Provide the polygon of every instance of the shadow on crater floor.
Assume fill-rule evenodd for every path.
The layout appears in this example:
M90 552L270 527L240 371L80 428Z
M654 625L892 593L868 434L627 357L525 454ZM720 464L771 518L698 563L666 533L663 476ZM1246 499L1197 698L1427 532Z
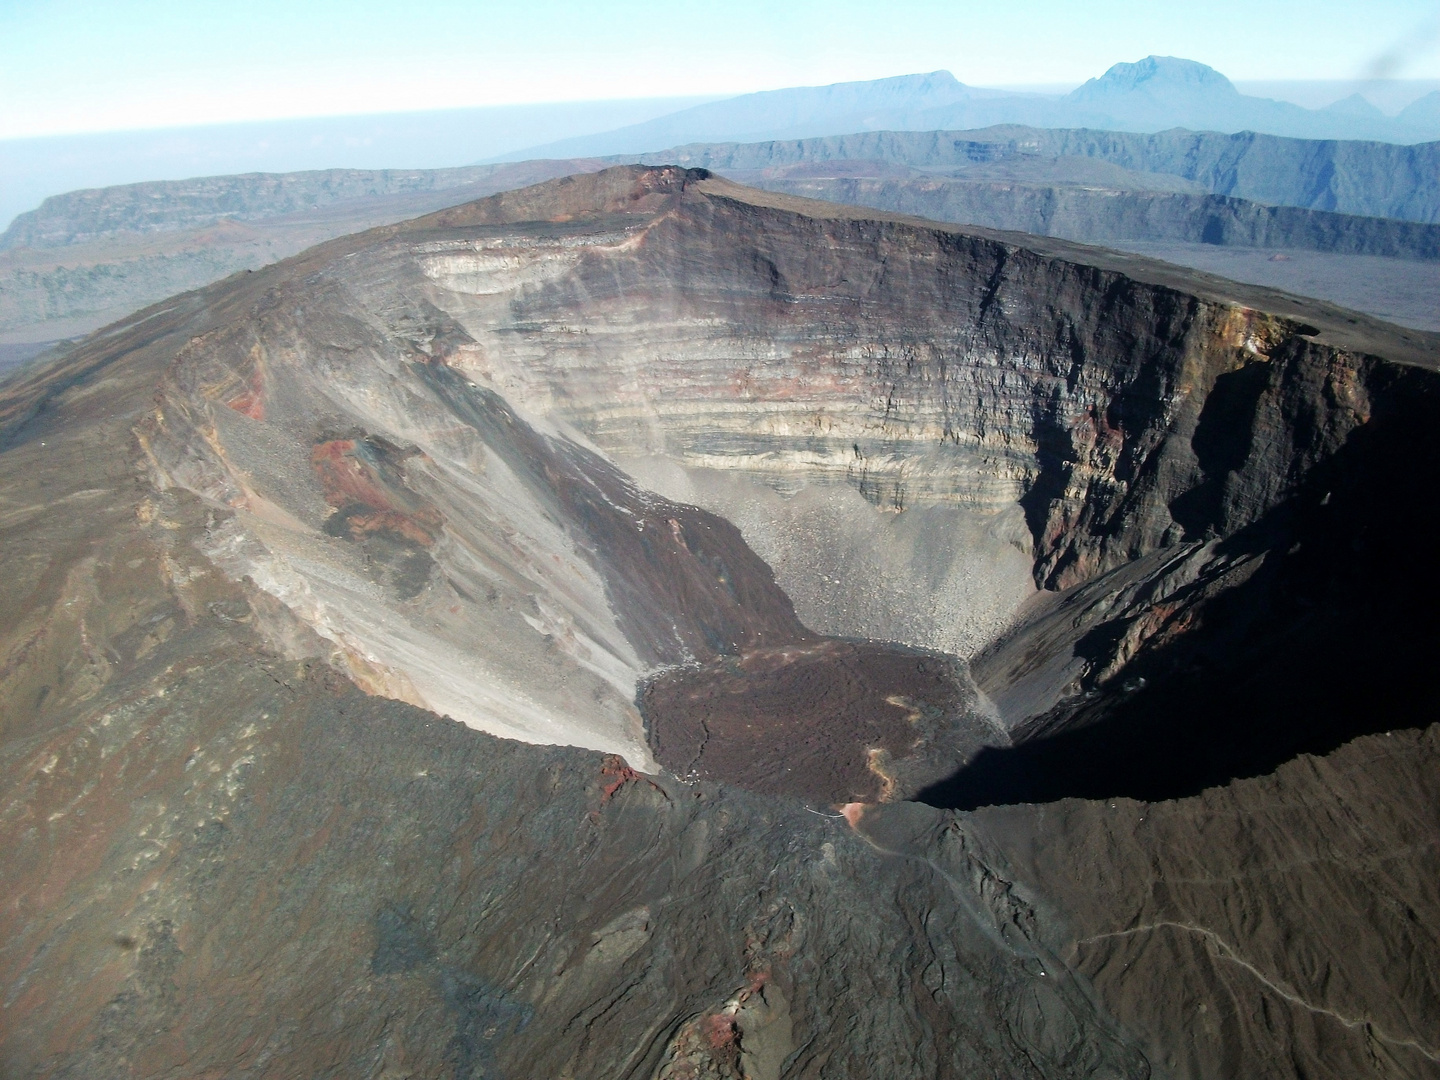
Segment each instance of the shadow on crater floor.
M918 799L933 806L967 810L986 805L1051 802L1070 797L1093 799L1124 797L1153 801L1187 797L1234 779L1267 774L1299 754L1324 754L1361 735L1429 724L1438 718L1428 671L1435 655L1433 633L1407 644L1390 639L1343 656L1339 650L1318 649L1282 669L1261 667L1251 672L1215 671L1178 679L1172 684L1111 704L1109 714L1047 738L1037 738L1008 748L983 750L959 773L920 792Z

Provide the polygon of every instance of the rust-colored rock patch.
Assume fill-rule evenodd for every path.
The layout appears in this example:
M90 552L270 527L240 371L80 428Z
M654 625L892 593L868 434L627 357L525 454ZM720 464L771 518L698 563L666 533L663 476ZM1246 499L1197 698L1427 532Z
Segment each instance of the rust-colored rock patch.
M427 548L433 545L444 522L439 512L404 487L398 466L409 454L381 440L372 438L335 438L320 442L312 449L311 463L328 503L337 510L327 527L330 532L358 540L374 534L391 534L394 539Z

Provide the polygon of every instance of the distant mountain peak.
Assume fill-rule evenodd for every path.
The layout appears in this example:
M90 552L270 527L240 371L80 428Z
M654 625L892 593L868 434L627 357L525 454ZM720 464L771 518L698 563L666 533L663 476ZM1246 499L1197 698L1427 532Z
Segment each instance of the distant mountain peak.
M1440 91L1433 91L1413 102L1400 112L1398 119L1404 123L1426 123L1433 124L1440 123Z
M950 71L942 69L926 73L914 73L869 80L857 80L810 86L789 87L759 91L694 107L686 111L694 113L735 102L760 101L782 98L807 97L830 97L854 94L874 95L937 95L948 98L968 92L972 89L959 81Z
M971 101L1007 97L1006 92L968 87L946 69L877 79L761 91L696 106L637 125L524 150L526 156L579 157L638 152L686 143L716 141L757 141L762 139L809 137L837 130L863 130L881 127L912 127L920 113L962 105Z
M949 70L941 69L926 73L915 73L868 81L871 86L881 86L889 84L902 85L913 85L919 87L962 87L963 85ZM844 83L834 85L849 85Z
M1136 62L1115 64L1099 77L1088 81L1069 95L1068 100L1086 102L1114 96L1140 93L1155 96L1206 94L1239 97L1239 92L1225 75L1204 64L1183 58L1153 55Z
M1335 102L1324 108L1323 112L1337 115L1359 117L1369 119L1384 118L1384 112L1367 99L1357 92Z
M1440 135L1440 106L1425 98L1394 121L1359 100L1316 111L1290 102L1244 95L1221 73L1203 63L1179 57L1154 55L1117 65L1062 98L966 85L946 69L880 79L768 90L702 104L638 124L531 147L506 155L506 161L533 158L583 158L641 154L713 143L760 143L872 131L940 131L976 129L1001 124L1019 124L1037 127L1156 132L1179 128L1230 133L1252 131L1302 138L1415 139Z

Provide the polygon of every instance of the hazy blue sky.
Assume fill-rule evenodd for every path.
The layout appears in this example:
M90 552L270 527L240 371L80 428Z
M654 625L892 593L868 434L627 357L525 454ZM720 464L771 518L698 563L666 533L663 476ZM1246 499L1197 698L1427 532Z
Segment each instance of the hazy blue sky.
M513 103L723 93L868 78L945 68L972 85L1080 82L1116 62L1158 53L1198 59L1237 79L1347 79L1367 74L1379 62L1391 76L1440 78L1440 7L1435 0L974 0L752 0L580 2L576 0L224 0L0 0L0 138L239 120Z

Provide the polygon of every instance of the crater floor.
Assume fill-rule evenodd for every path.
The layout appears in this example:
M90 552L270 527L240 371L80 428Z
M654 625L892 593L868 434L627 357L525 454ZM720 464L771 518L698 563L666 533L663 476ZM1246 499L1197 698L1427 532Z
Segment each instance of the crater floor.
M887 801L913 793L923 777L940 777L962 766L981 745L1007 742L1004 732L983 713L964 665L948 657L881 643L826 639L812 643L750 650L700 666L667 669L645 683L638 698L656 760L682 778L727 782L769 794L794 796L819 805Z

